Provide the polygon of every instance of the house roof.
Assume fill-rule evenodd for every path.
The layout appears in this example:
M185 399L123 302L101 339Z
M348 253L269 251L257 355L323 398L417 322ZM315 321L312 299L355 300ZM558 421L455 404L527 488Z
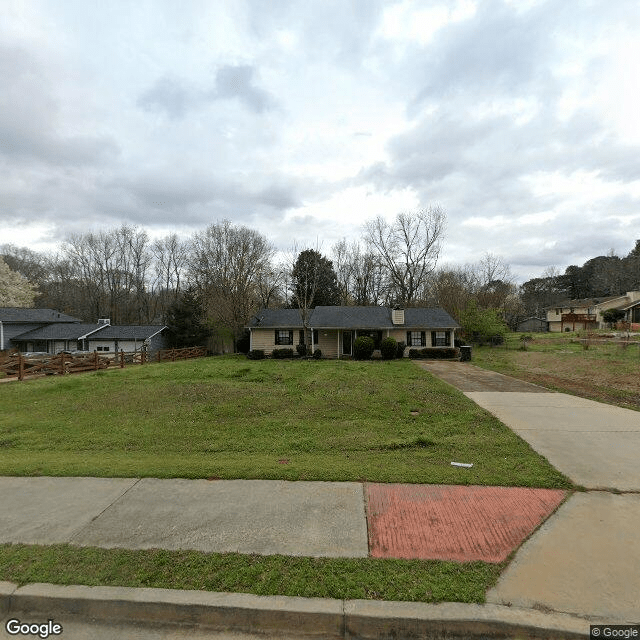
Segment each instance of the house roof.
M320 306L311 310L308 326L314 328L372 329L415 328L435 327L440 328L459 328L458 324L444 309L434 308L408 308L404 310L405 320L403 325L393 324L392 319L392 309L387 307L363 306ZM255 315L249 326L253 328L302 328L302 320L298 309L264 309Z
M0 307L0 321L8 323L80 323L79 319L67 315L59 312L53 309L41 308Z
M611 301L621 297L622 296L609 296L607 297L602 297L579 299L574 299L572 300L566 299L544 308L546 309L567 308L594 307L602 303Z
M81 339L94 332L106 327L108 325L76 323L53 323L15 336L11 341L54 340L76 340Z
M303 324L299 309L262 309L252 317L249 326L252 328L258 328L262 327L269 328L302 328Z
M150 338L163 330L167 327L163 325L126 325L118 326L108 325L94 335L88 337L89 339L104 340L144 340Z

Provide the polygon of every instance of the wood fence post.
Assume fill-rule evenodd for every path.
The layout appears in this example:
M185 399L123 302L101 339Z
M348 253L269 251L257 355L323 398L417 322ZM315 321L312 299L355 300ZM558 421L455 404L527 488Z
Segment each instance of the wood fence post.
M146 353L143 349L143 351L141 351L141 363L143 366L146 362Z
M61 352L60 355L60 374L63 375L66 373L65 368L65 354Z
M24 360L21 352L19 352L18 357L18 380L22 381L24 378Z
M93 353L94 359L94 370L98 370L98 355L96 350L95 349Z
M120 355L120 368L124 368L125 365L124 360L124 352L121 348Z

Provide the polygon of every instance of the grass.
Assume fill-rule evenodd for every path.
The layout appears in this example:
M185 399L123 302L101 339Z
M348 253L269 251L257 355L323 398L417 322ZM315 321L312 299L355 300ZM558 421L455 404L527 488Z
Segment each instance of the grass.
M351 599L371 599L428 602L454 601L472 603L484 603L486 590L494 584L504 566L479 562L465 563L385 559L344 559L228 554L209 554L191 551L103 549L65 545L41 546L0 544L0 580L24 584L39 582L43 583L162 588L253 593L259 595L275 595Z
M217 357L183 362L156 364L71 376L59 376L0 384L0 475L225 478L479 484L572 488L572 483L505 426L459 392L409 362L251 361L237 357ZM186 551L102 549L67 545L45 545L0 544L0 579L23 584L34 582L227 591L270 595L435 602L449 601L482 603L505 565L369 558L343 559L205 553ZM453 461L474 462L472 470L451 467Z
M348 361L251 361L236 356L149 365L70 376L60 376L0 384L0 475L229 478L509 485L566 488L572 484L502 423L458 392L407 361L364 362ZM451 461L475 463L473 469L452 468Z
M640 379L637 372L640 367L640 342L637 337L626 347L618 341L604 338L586 340L586 336L576 333L526 334L532 336L533 340L527 343L526 351L521 349L522 344L519 333L508 334L506 345L498 347L475 347L473 351L473 364L544 386L556 391L564 392L626 408L640 410Z

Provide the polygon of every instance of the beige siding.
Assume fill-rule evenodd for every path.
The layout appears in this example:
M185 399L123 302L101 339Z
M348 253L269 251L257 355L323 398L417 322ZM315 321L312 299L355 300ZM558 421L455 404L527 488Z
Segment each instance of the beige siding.
M259 349L264 350L267 354L271 353L274 348L276 348L275 341L275 329L251 329L251 349ZM295 334L294 336L294 343L295 341Z
M338 332L335 330L324 330L320 329L318 332L318 343L313 346L321 350L323 358L338 358Z

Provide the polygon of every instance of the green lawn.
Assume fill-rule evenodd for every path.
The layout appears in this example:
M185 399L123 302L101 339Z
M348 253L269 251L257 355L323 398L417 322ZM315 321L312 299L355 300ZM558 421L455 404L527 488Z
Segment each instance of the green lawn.
M494 584L504 566L477 562L468 563L364 558L360 559L345 559L229 554L210 554L188 551L100 549L65 545L40 546L0 544L0 581L10 581L20 584L40 582L48 583L163 588L254 593L258 595L275 595L353 599L401 600L427 602L457 601L462 602L484 602L486 590Z
M459 392L429 375L410 361L251 361L235 355L172 363L151 364L123 369L0 384L0 475L31 475L141 477L244 478L510 485L567 488L571 483L506 427ZM474 463L472 470L451 466L451 461Z

